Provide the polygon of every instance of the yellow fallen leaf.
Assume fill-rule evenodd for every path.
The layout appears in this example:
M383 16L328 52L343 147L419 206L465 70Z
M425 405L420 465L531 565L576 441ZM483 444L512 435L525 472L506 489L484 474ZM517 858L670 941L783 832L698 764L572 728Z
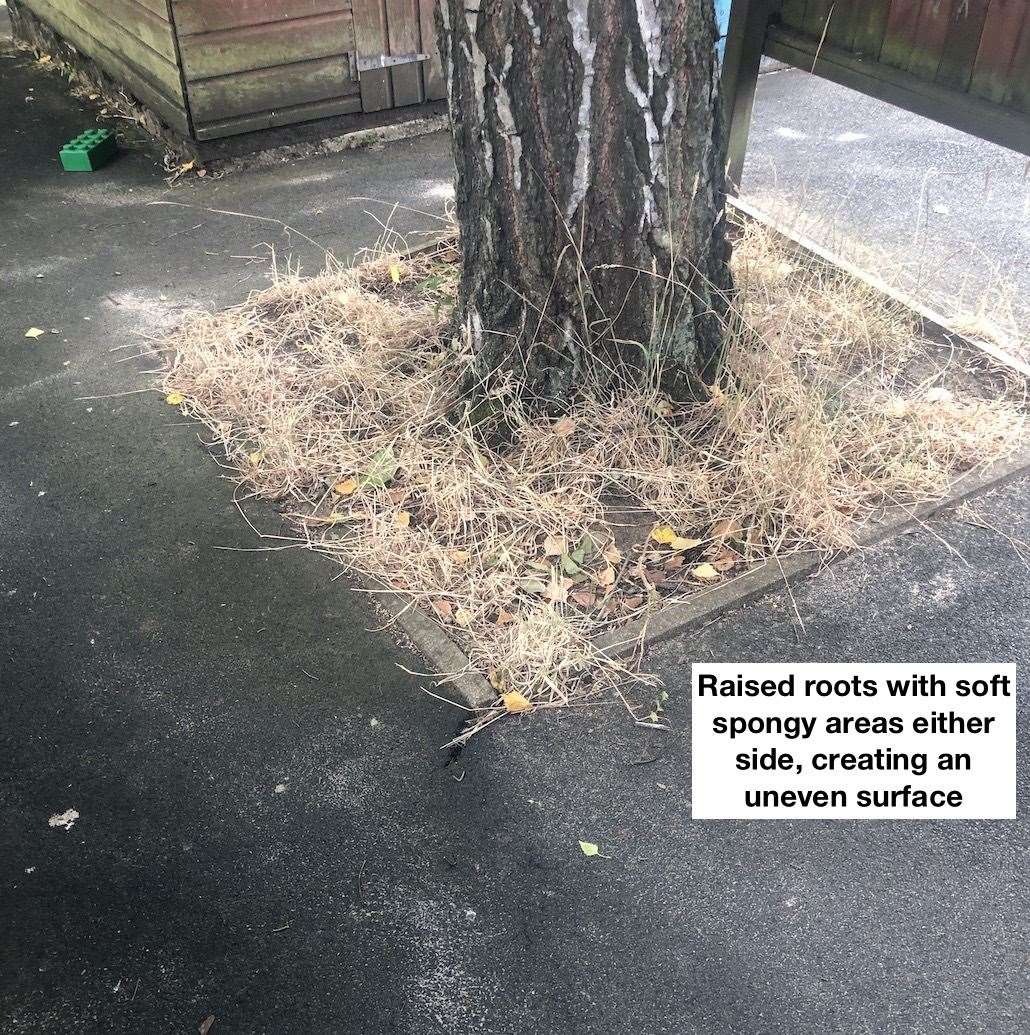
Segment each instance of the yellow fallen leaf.
M44 335L47 332L37 327L31 327L26 331L24 337L32 339L37 338Z
M599 846L596 844L580 840L578 843L583 854L588 857L599 856Z
M176 391L172 391L166 395L165 399L166 403L173 406L177 406L184 402L185 398L182 394Z
M692 549L702 544L703 540L696 539L688 537L676 536L669 544L675 551L683 551Z
M410 527L411 517L410 512L404 511L398 511L394 517L394 523L400 527Z
M455 612L453 617L456 624L463 627L467 627L471 625L474 616L466 608L458 608Z
M515 714L525 712L531 710L533 705L524 695L517 691L510 691L502 695L502 701L506 709L510 713Z
M661 526L653 530L650 535L650 538L657 543L662 544L671 544L677 537L676 533L670 526Z
M389 271L391 279L395 284L399 284L401 279L401 270L399 265L395 264L390 264Z
M456 549L448 552L448 556L453 563L460 566L467 564L470 559L470 555L467 551Z
M699 579L706 581L714 580L719 578L719 572L711 563L704 563L699 565L691 570L691 575Z
M333 492L342 496L350 495L356 491L358 487L358 481L354 478L349 478L333 485Z
M264 456L263 451L259 450L249 454L248 459L251 465L255 466L259 465Z

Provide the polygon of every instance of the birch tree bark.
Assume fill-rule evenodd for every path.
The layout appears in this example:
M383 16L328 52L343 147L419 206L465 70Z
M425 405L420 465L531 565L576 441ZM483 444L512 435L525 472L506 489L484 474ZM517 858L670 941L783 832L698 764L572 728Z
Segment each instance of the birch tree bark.
M730 280L724 220L724 143L721 126L713 0L439 0L438 36L448 78L463 272L457 313L460 329L477 357L477 373L488 381L516 377L541 399L561 405L587 377L602 378L616 365L641 374L660 372L664 387L676 396L695 395L713 378Z

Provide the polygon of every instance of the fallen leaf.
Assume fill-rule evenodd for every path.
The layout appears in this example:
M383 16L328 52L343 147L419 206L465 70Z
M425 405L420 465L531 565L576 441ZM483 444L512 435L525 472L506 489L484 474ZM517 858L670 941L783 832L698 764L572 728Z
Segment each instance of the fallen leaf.
M634 610L642 606L644 599L643 595L637 594L623 599L624 606L629 609Z
M566 416L557 421L553 428L554 434L560 437L569 437L575 430L576 426L576 422L572 417Z
M690 550L702 544L703 540L680 536L675 536L669 544L673 550L680 551Z
M401 279L401 270L399 265L395 264L390 264L389 271L390 277L394 284L399 284Z
M343 496L353 494L359 486L358 481L354 478L349 478L335 484L332 491L338 495Z
M673 554L666 559L664 563L666 570L671 571L679 570L684 565L684 558L679 554Z
M553 575L550 583L546 588L544 595L545 599L553 603L565 603L568 599L569 591L574 584L568 578L560 577L556 571Z
M659 585L667 581L667 577L664 572L651 569L645 570L645 579L652 585Z
M503 691L505 683L504 675L495 669L491 669L488 674L488 679L492 687L498 691Z
M521 580L519 584L521 588L530 593L537 594L542 594L547 592L548 587L546 583L538 579L529 578Z
M719 578L719 572L711 563L704 563L692 569L690 573L693 577L706 581L714 580Z
M248 454L248 461L253 466L259 465L264 456L263 451L259 450Z
M724 572L730 569L740 560L740 556L734 551L727 547L723 547L711 556L711 564L718 572Z
M595 575L595 580L598 585L607 588L615 584L616 574L615 569L610 565L608 565Z
M739 538L742 534L742 529L739 523L733 518L726 518L718 521L711 527L711 537L715 539L720 539Z
M386 446L373 456L368 470L359 479L360 486L370 486L378 488L385 488L390 481L395 477L399 466L395 459L392 446Z
M453 614L453 605L449 600L443 599L431 601L433 608L439 616L445 620L450 620Z
M653 541L664 545L671 544L677 537L676 533L670 526L660 526L651 531L650 537Z
M577 563L576 554L565 554L561 556L560 561L562 570L566 575L573 576L577 576L582 572L581 561Z
M34 339L44 335L47 332L37 327L31 327L26 331L24 336L27 338Z
M514 615L510 612L503 608L501 608L495 620L495 625L504 625L512 623L516 620Z
M466 608L458 608L454 613L453 617L455 624L466 628L472 624L473 616Z
M599 846L596 844L580 840L578 843L583 855L590 857L594 857L599 855Z
M501 699L508 713L516 714L531 710L533 706L531 702L524 695L517 691L510 691L503 694Z
M543 547L545 557L557 557L566 554L568 549L565 537L553 535L549 535L545 537Z
M400 527L410 527L411 515L409 511L399 511L394 516L394 524Z
M585 608L593 608L596 604L596 596L591 592L583 590L571 593L569 598L579 605Z
M180 393L176 391L172 391L166 395L165 399L166 403L173 406L177 406L184 402L185 397Z
M894 418L902 418L908 415L910 407L907 401L898 397L893 397L887 401L884 407L884 412L887 417Z
M602 552L602 557L610 564L617 564L621 562L623 558L622 552L613 544L604 548Z
M454 550L448 551L448 558L455 564L461 566L467 564L470 559L470 555L467 551L456 549Z

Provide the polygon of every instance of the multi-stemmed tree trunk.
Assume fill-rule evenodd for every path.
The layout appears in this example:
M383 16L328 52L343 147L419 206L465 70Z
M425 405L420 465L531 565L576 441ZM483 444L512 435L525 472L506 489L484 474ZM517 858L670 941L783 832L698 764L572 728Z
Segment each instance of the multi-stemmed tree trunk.
M713 0L439 0L438 35L448 79L457 177L456 200L463 268L457 317L486 381L512 375L542 399L558 404L570 398L584 378L612 369L661 373L664 386L676 395L693 394L711 378L718 358L729 273L724 220L724 143L722 138Z

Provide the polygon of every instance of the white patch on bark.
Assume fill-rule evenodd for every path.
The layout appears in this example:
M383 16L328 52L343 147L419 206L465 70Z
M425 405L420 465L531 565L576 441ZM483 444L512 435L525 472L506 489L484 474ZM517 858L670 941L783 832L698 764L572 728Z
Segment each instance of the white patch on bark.
M492 144L486 130L486 82L487 66L486 57L475 40L475 25L477 14L466 14L467 35L461 44L463 53L473 73L473 90L476 108L477 130L481 143L481 149L487 178L492 180L494 173L494 160Z
M520 8L525 18L532 33L535 46L541 46L541 31L535 20L533 10L528 0L520 0Z
M676 95L676 84L674 80L670 79L667 84L666 91L666 104L662 119L663 139L667 132L672 120L675 111Z
M651 99L637 80L633 70L628 47L625 75L627 89L640 108L644 123L648 149L649 175L645 181L643 188L644 200L644 209L641 215L640 229L646 223L654 225L656 221L656 212L653 185L656 181L661 179L661 158L663 149L651 106Z
M465 331L466 345L472 355L477 355L481 352L483 339L483 328L482 319L477 310L471 308L467 314Z
M510 140L513 183L516 190L520 190L522 181L521 172L521 161L523 149L522 141L515 124L511 106L510 95L507 89L506 80L512 64L513 56L512 46L508 45L505 50L504 65L499 76L495 77L496 88L495 93L495 105L502 132Z
M571 220L586 194L590 175L590 163L592 95L596 43L590 39L589 24L589 0L568 0L568 18L572 31L572 44L580 58L583 68L577 134L577 152L570 195L566 211L566 218Z
M635 0L639 33L644 48L648 66L648 94L653 93L653 79L655 74L663 74L666 70L662 57L662 25L656 0Z

